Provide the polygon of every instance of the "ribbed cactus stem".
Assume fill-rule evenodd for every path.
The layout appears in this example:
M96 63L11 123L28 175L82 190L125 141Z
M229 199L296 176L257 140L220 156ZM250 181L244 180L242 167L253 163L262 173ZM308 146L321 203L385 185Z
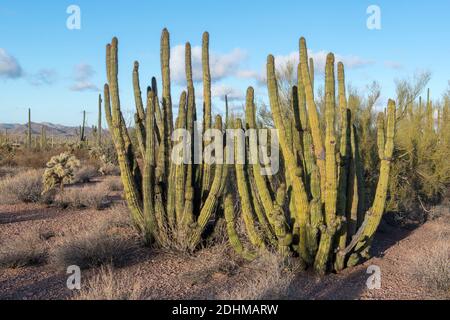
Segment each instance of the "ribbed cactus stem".
M84 109L83 114L83 119L82 124L80 130L80 142L84 142L86 141L85 132L86 115L86 111Z
M347 102L345 84L345 79L344 66L342 62L338 62L338 89L339 101L340 117L341 121L340 125L341 129L340 154L340 160L338 188L337 211L337 216L344 218L346 218L349 169L351 154L351 113L347 106ZM338 244L339 250L344 250L346 246L348 229L347 222L343 220L338 236L337 242ZM335 268L338 272L344 268L344 258L338 255L336 258Z
M224 205L224 213L226 222L227 230L228 237L231 245L236 252L248 260L253 260L256 256L255 254L245 249L242 243L239 238L235 225L234 206L232 195L229 192L225 198Z
M322 194L325 194L326 175L325 170L325 151L322 140L322 135L320 130L319 117L315 101L314 100L314 90L312 82L311 73L308 67L308 56L306 44L306 40L302 37L300 40L300 62L302 79L305 90L306 99L309 121L316 159L320 174L321 184L321 190Z
M32 147L32 136L31 119L31 110L29 107L28 112L28 118L27 135L27 146L30 150Z
M348 265L352 266L358 263L362 257L369 249L375 233L378 227L384 212L388 188L389 177L393 153L396 121L396 108L394 100L389 100L388 104L386 132L384 132L383 128L378 128L378 135L385 135L384 157L380 159L381 163L379 179L372 207L366 215L365 220L362 225L357 237L353 240L351 245L354 245L354 253L349 257Z
M133 157L133 149L122 116L120 109L120 103L118 81L118 42L117 38L113 38L112 43L107 46L107 72L109 85L105 85L105 112L111 124L110 129L111 129L116 148L125 197L132 216L137 226L141 231L145 231L143 218L142 205L142 198L139 191L139 187L135 179L135 173Z
M314 266L315 270L319 273L325 273L334 235L337 229L336 209L337 199L337 176L336 153L335 120L335 88L334 65L334 55L330 53L327 57L325 79L325 101L326 107L325 112L326 132L325 137L326 159L326 169L325 204L325 225L321 227L321 238Z
M204 31L202 42L202 60L203 82L203 102L204 106L203 115L203 133L212 127L211 121L211 79L209 59L209 33ZM204 164L202 172L202 200L206 195L210 187L211 181L211 166L208 164ZM204 147L209 144L205 143Z
M102 98L101 94L99 94L98 101L98 115L97 134L97 146L101 146L102 142Z
M235 168L238 191L241 201L241 207L243 218L246 228L247 234L251 243L258 248L265 247L263 239L255 227L254 214L252 204L251 195L245 170L245 165L242 161L241 152L245 152L245 146L243 145L244 141L240 140L243 136L242 127L242 122L240 119L236 119L234 129L241 131L242 135L236 135L234 140L235 160Z
M306 262L310 262L310 258L306 242L306 230L309 219L309 215L308 198L301 176L302 169L298 165L295 157L287 140L286 128L283 122L282 113L279 98L277 80L275 74L275 63L273 55L269 55L267 61L267 80L270 104L272 111L275 124L278 131L278 135L281 148L286 164L286 169L292 186L295 206L297 211L297 219L300 231L299 251L302 259Z

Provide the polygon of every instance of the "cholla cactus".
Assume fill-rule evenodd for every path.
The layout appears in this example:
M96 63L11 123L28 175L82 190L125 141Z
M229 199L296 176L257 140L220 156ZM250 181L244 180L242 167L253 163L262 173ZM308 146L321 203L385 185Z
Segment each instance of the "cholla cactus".
M63 189L64 185L73 181L74 173L75 169L80 166L80 161L74 156L70 152L65 152L53 157L52 157L46 165L46 169L43 175L44 193L49 191L59 185L60 188Z

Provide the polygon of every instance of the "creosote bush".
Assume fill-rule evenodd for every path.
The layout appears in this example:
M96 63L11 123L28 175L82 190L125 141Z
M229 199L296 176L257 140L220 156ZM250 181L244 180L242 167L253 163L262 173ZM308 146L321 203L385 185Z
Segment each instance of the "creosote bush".
M51 203L54 196L53 192L48 192L43 194L44 187L42 181L42 170L27 170L10 177L3 178L0 182L0 202L4 204L33 203Z
M99 210L105 208L110 202L108 198L109 186L104 182L93 185L67 188L60 192L56 197L56 201L61 207L68 208L75 208L77 209L90 208Z
M131 256L140 248L134 238L134 233L130 231L131 227L128 223L122 216L113 215L104 220L95 221L93 226L88 230L78 230L72 234L65 237L57 244L52 255L52 261L55 266L59 268L64 269L71 265L76 265L83 269L109 265L116 266L121 266L130 261Z
M5 240L0 244L0 268L16 268L41 264L46 262L48 255L45 243L38 233L31 231L25 231L18 236L11 239Z

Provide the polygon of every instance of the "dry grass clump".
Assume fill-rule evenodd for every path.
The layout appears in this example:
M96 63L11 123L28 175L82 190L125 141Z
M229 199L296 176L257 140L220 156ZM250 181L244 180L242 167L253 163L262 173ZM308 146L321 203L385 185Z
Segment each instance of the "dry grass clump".
M8 240L0 244L0 268L17 268L21 267L41 264L46 262L48 256L47 251L47 247L45 244L45 238L40 235L39 233L30 231L25 231L17 237Z
M109 265L100 268L96 274L92 277L82 289L82 290L75 295L74 300L142 300L146 299L145 291L141 282L127 272L117 272Z
M82 167L75 172L74 178L74 182L79 183L87 183L91 181L91 180L99 175L97 168L91 165L87 165Z
M103 209L108 206L110 202L108 199L108 186L102 183L90 186L76 187L68 188L64 190L56 197L56 201L61 207L66 208L76 208L74 209L92 208L98 210Z
M221 292L215 297L216 299L227 300L266 300L287 299L290 295L290 289L296 273L301 269L292 258L287 258L282 256L278 253L267 250L263 250L257 259L248 264L245 268L252 270L249 274L245 276L241 282L230 290Z
M120 177L116 177L112 176L113 177L108 177L102 182L104 183L108 191L112 192L117 191L123 191L123 185L121 180Z
M10 166L3 166L1 167L0 168L0 178L3 178L12 177L23 171L23 168L16 167Z
M107 176L120 176L120 170L118 166L112 163L105 163L101 165L99 171L102 175Z
M42 170L27 170L12 177L8 177L0 182L0 202L8 204L17 204L22 202L27 203L50 203L53 198L53 193L49 192L44 195L42 193L44 189L42 181Z
M124 216L114 216L114 211L112 211L110 216L105 219L101 219L97 221L92 221L90 230L78 230L71 235L64 237L56 247L53 253L52 262L58 267L63 269L71 265L76 265L83 269L91 268L109 264L115 266L120 266L130 261L132 255L137 252L138 246L134 238L134 230Z
M440 235L438 240L435 245L430 248L428 248L426 254L417 255L414 259L413 271L416 278L430 288L444 292L450 297L450 243L448 235Z

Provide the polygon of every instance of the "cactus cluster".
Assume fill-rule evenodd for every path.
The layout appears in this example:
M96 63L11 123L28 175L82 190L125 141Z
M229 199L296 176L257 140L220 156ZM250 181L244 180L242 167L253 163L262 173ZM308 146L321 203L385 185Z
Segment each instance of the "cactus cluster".
M73 182L74 175L75 171L80 165L80 161L73 155L69 152L65 152L51 158L48 162L42 178L44 188L43 195L56 187L63 189L65 184Z
M121 110L118 82L118 41L116 37L106 46L107 83L104 88L104 106L107 121L117 153L125 195L134 223L148 241L156 240L159 244L192 250L198 246L207 225L214 216L225 180L225 172L221 163L213 166L194 163L196 147L192 142L184 163L177 164L170 160L174 146L172 135L176 129L186 129L194 138L197 116L193 79L190 43L186 44L185 59L187 90L181 93L177 120L173 123L170 72L170 53L169 32L164 28L161 38L162 93L159 97L156 78L152 78L152 83L147 89L143 99L140 87L139 72L139 63L135 62L132 74L136 108L135 121L135 130L137 137L137 144L133 145L130 132L126 126ZM209 66L209 34L204 32L202 58L204 91L203 130L212 129L211 110L211 80ZM222 118L216 115L214 128L222 131ZM207 143L200 143L199 152L203 152ZM138 158L143 160L139 166Z
M363 180L360 171L358 139L350 110L347 106L343 63L338 63L338 98L336 102L334 54L327 55L325 75L325 114L319 114L314 97L313 62L307 58L306 42L303 37L300 41L300 62L298 66L298 85L292 88L291 106L283 106L279 96L274 57L269 55L267 63L267 83L271 109L280 144L285 166L284 181L275 189L267 178L261 175L259 164L236 165L237 188L242 205L242 213L250 243L257 247L273 244L285 255L291 248L297 252L305 266L312 266L320 274L333 270L339 271L348 266L354 265L367 256L370 245L384 211L387 193L390 165L392 159L395 128L395 101L389 100L387 115L380 113L378 117L378 152L381 163L378 185L372 206L367 209L362 197ZM246 113L246 128L256 128L253 88L247 90ZM230 208L226 208L228 222L232 227ZM240 242L235 241L234 247L243 252ZM238 118L235 128L241 128L242 124ZM324 131L320 127L321 116L325 125ZM231 229L230 239L237 239ZM261 227L255 229L255 223Z

